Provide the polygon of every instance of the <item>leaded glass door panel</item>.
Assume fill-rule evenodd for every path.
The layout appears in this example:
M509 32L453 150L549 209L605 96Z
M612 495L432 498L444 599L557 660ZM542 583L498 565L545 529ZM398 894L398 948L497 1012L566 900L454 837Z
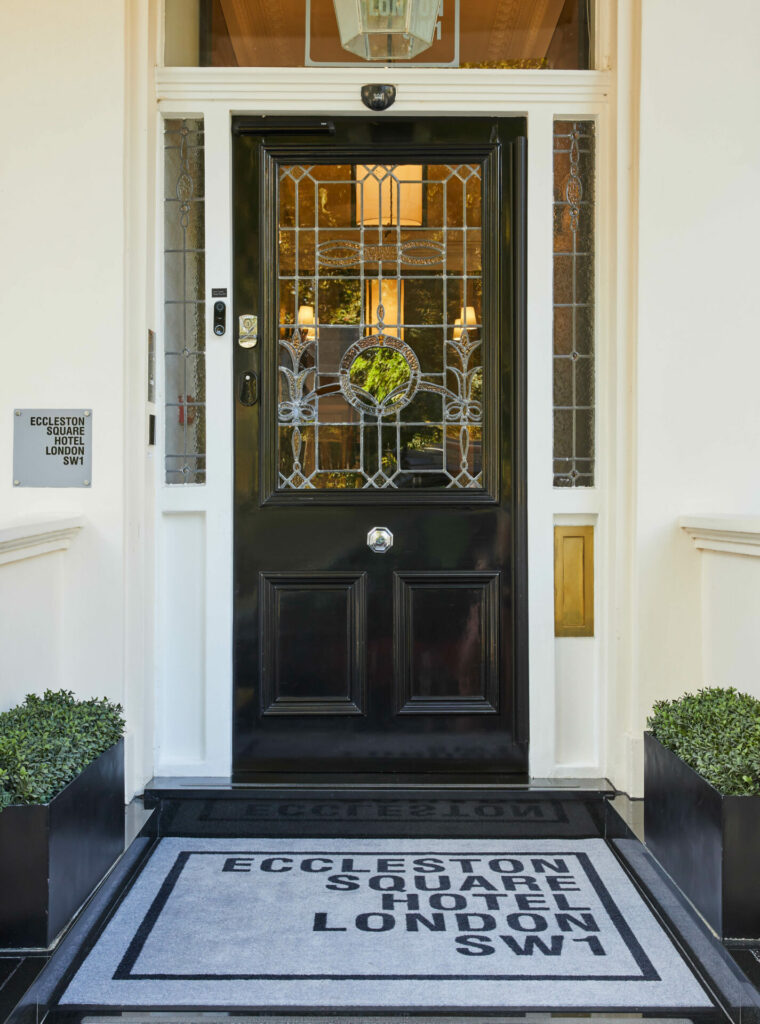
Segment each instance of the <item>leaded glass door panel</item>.
M482 166L456 162L429 164L278 164L278 258L280 371L278 405L279 487L286 489L378 489L483 488L482 235Z
M330 132L243 118L236 123L234 196L236 364L236 598L234 767L237 776L259 771L525 771L526 763L524 656L520 645L523 548L522 487L515 487L523 462L521 363L521 126L517 119L431 122L336 120Z

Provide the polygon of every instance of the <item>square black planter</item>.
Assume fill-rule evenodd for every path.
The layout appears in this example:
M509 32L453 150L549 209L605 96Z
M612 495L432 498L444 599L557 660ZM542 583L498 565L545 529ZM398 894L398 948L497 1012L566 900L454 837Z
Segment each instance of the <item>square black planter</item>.
M13 805L0 813L0 948L49 947L123 851L124 843L124 743L123 738L94 761L46 805Z
M757 872L760 861L760 796L724 796L648 731L645 735L645 792L644 817L646 845L722 939L760 939L760 887L757 883Z

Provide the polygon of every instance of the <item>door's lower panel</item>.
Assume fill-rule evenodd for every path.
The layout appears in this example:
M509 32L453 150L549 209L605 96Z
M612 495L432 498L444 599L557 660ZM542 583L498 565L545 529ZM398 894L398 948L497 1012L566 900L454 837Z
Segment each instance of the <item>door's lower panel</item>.
M512 740L513 709L507 684L509 659L502 647L501 619L509 605L509 592L503 592L499 571L393 571L387 566L391 587L366 572L262 572L259 577L259 656L248 665L251 684L236 708L235 747L236 780L243 781L261 772L406 772L525 771L527 746ZM384 623L385 643L367 643L369 622ZM378 673L378 663L387 664L389 671ZM373 670L375 682L369 687L367 677Z
M360 715L364 713L366 676L366 573L261 573L260 578L261 638L261 712L262 716L281 715Z
M396 572L394 576L394 648L398 714L497 714L499 699L499 572Z

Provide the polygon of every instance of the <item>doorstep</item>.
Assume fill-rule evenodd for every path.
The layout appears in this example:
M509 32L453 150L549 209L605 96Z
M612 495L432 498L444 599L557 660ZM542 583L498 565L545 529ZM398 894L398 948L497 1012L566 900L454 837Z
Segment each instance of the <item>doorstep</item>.
M396 836L477 837L524 835L526 825L532 825L534 836L550 835L597 836L603 827L606 803L615 796L615 789L607 779L543 780L517 784L511 776L480 778L441 776L383 776L305 775L289 781L280 776L262 776L258 782L238 784L228 780L156 778L145 787L145 804L156 809L157 835L212 836Z
M293 793L306 789L330 789L341 792L362 789L373 792L386 790L394 792L404 788L419 790L439 790L443 788L478 792L489 791L546 794L562 793L564 798L586 795L603 798L613 796L617 790L607 778L537 779L526 780L512 774L420 773L414 774L389 772L380 774L312 773L261 773L257 774L255 779L237 783L230 777L155 777L146 784L144 797L146 806L152 806L154 801L169 797L184 797L195 794L244 795L268 790Z

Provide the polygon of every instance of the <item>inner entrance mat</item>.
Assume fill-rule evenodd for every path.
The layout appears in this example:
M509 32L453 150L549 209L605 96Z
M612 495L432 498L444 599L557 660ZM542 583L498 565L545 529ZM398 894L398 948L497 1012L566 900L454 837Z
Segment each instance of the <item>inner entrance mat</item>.
M63 995L62 1005L138 1008L426 1009L430 1010L697 1009L713 1005L602 840L183 839L169 837L159 842L147 865Z

